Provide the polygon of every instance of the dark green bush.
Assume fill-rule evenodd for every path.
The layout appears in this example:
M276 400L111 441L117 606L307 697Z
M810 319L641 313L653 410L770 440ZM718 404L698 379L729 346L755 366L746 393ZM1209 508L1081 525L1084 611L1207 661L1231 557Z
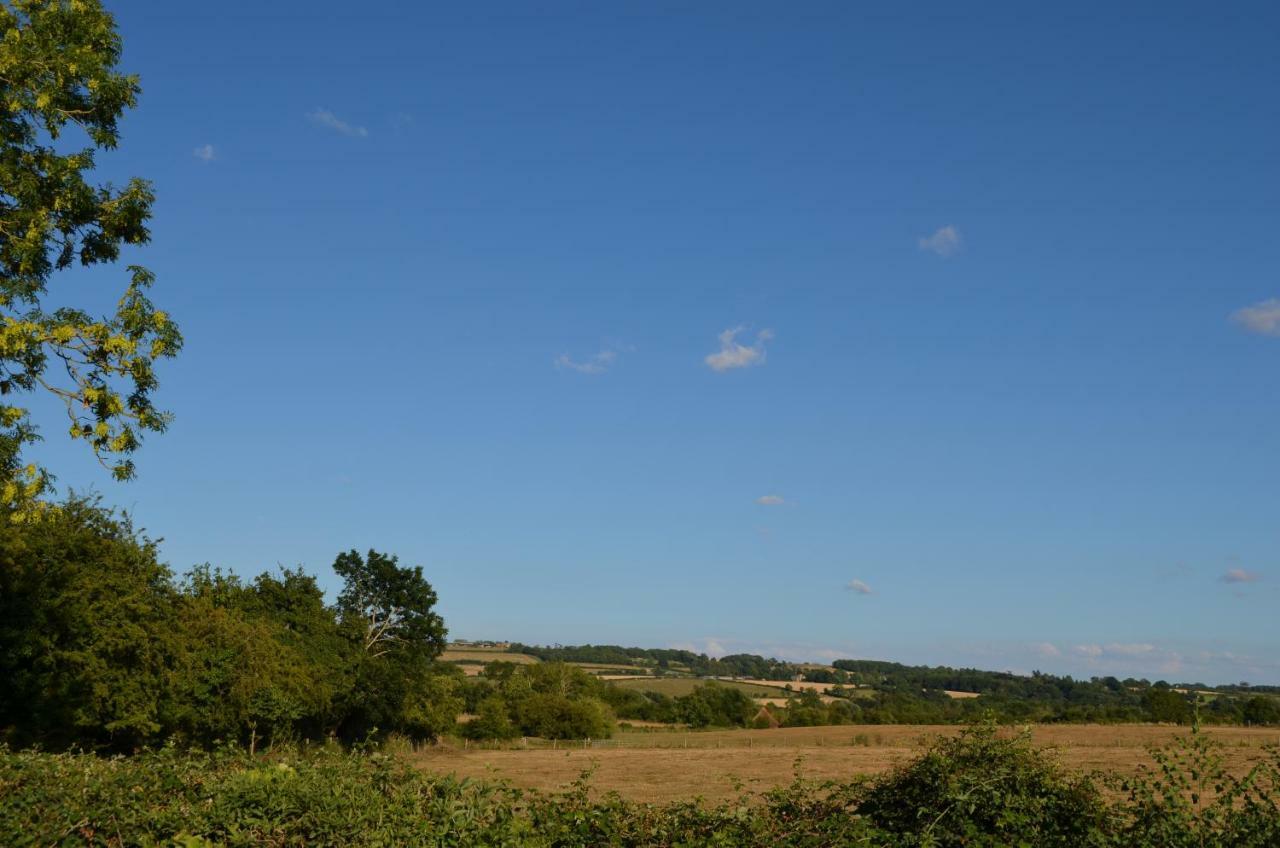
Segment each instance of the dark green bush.
M1001 736L993 724L967 729L958 737L937 740L923 755L874 782L857 810L879 828L900 837L902 844L950 846L989 845L1082 846L1099 843L1099 835L1105 832L1108 813L1100 793L1089 779L1065 775L1046 753L1031 746L1028 735Z

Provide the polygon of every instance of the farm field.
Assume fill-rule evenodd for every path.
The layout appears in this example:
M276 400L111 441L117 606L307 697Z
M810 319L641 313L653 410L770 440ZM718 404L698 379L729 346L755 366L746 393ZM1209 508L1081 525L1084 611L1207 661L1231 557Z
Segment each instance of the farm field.
M524 654L510 653L497 649L471 648L447 648L440 656L441 662L450 662L487 663L497 661L502 661L517 664L531 664L539 662L537 658Z
M677 697L690 694L696 687L707 685L711 681L701 678L676 678L672 677L656 678L640 678L630 677L614 679L613 683L620 687L661 693L670 697ZM749 696L759 698L776 697L780 694L778 688L753 682L726 680L715 680L718 685L739 689Z
M959 734L957 726L889 725L848 725L827 727L699 732L624 732L584 749L583 743L561 743L555 748L484 750L439 746L410 755L411 762L426 772L474 778L504 779L524 788L555 789L574 781L584 770L593 769L592 784L599 791L616 791L625 798L651 803L703 797L716 800L737 796L739 783L750 792L761 792L792 780L798 758L806 778L846 780L855 775L880 773L919 751L926 736ZM1065 767L1082 771L1101 770L1130 775L1150 760L1146 749L1189 732L1187 728L1149 725L1055 725L1032 727L1033 743L1054 749ZM1228 767L1242 774L1267 746L1280 743L1280 730L1231 727L1205 729L1205 734L1225 745L1224 754Z

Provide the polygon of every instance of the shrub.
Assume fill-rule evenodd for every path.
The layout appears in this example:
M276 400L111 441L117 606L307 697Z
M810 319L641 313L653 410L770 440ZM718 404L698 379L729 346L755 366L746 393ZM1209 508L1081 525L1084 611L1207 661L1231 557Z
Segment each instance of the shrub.
M1032 748L1027 734L1002 738L993 724L967 729L957 737L937 740L923 755L876 781L856 809L880 829L909 839L904 844L939 845L992 845L1081 846L1090 844L1106 825L1107 811L1100 794L1089 779L1066 776L1045 752Z

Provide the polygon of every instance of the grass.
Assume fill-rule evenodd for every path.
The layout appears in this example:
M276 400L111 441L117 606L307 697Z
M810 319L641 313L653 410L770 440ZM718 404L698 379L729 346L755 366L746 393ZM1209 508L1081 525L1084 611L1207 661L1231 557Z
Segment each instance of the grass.
M716 800L734 797L739 781L754 792L785 785L794 777L797 760L807 778L846 781L859 774L880 774L921 751L928 736L956 736L962 729L955 726L892 725L846 725L840 726L762 730L619 732L613 739L597 741L587 748L581 743L559 743L554 750L535 741L529 749L481 750L439 746L412 755L412 762L424 772L474 778L506 778L521 787L548 790L568 785L585 769L594 768L592 786L601 792L616 791L626 799L648 802L680 801L700 797ZM1071 769L1134 774L1142 763L1149 763L1148 748L1187 733L1187 728L1149 725L1044 725L1031 729L1035 745L1056 749L1064 765ZM1223 743L1228 768L1238 773L1261 754L1265 745L1280 743L1280 729L1216 727L1205 730L1206 735Z

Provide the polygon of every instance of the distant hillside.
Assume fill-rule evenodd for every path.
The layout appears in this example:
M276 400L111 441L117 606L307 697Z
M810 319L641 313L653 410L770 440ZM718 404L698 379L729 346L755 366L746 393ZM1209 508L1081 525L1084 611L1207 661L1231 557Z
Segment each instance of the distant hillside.
M965 668L913 666L888 661L841 659L829 665L790 662L746 653L715 658L687 650L610 645L544 646L497 642L482 652L450 654L459 660L474 663L482 659L570 663L605 679L627 675L694 679L680 691L691 688L694 680L734 678L774 683L793 681L797 693L806 688L825 699L846 699L856 720L879 723L967 721L988 714L1010 721L1061 722L1121 722L1144 721L1188 723L1197 712L1204 722L1231 724L1280 724L1280 687L1240 684L1212 687L1203 684L1096 677L1085 680L1036 672L1030 675ZM638 689L660 691L650 684Z

